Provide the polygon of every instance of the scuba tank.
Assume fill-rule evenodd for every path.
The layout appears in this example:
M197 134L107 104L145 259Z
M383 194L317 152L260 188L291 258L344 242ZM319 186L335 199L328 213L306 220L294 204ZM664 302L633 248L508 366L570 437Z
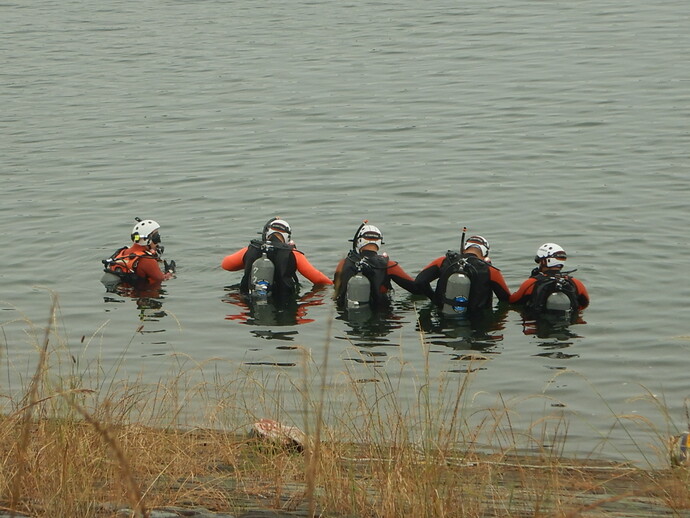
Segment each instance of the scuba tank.
M275 268L274 264L267 256L265 250L260 257L253 262L251 270L250 289L250 294L260 298L264 298L268 296L274 276Z
M571 309L571 302L569 297L565 293L561 292L552 292L548 297L545 304L545 309L550 312L570 313Z
M442 313L449 315L465 314L467 311L471 282L469 278L463 273L457 272L450 275L447 281L445 296L445 302L442 308Z
M558 275L548 279L542 290L543 291L542 298L543 302L538 307L542 307L544 312L561 316L568 318L577 308L575 300L574 289L567 276Z
M122 281L121 277L113 273L106 271L103 275L101 279L101 283L105 286L108 292L113 292L114 290Z
M354 308L369 304L370 300L371 286L369 279L362 274L361 269L358 269L357 273L349 279L346 291L347 308Z

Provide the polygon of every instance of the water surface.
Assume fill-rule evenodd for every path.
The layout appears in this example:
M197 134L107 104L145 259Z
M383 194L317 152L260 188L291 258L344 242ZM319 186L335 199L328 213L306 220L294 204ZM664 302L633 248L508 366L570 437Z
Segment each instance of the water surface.
M641 460L656 441L650 429L615 417L644 415L661 435L685 427L686 373L684 360L690 344L686 306L690 260L687 229L690 12L686 2L480 2L420 4L416 2L179 2L145 3L122 0L102 5L75 0L58 2L6 2L2 5L0 150L2 266L0 270L6 391L31 375L36 356L23 317L43 326L53 290L59 295L61 332L76 355L154 383L183 356L201 364L244 365L263 376L299 376L303 349L319 364L328 345L332 382L340 391L342 369L361 381L397 379L402 399L415 400L417 387L400 366L436 377L472 375L473 406L496 405L502 398L516 408L512 424L520 429L545 412L561 411L569 418L569 453L593 452L616 459ZM514 290L529 273L536 248L547 240L562 244L593 298L582 323L560 331L527 329L516 310L499 314L491 325L476 329L440 322L424 301L398 290L391 316L367 326L337 314L327 289L310 293L306 284L295 315L256 314L240 304L234 289L240 275L220 270L221 257L243 246L276 214L291 222L294 240L315 266L330 275L350 245L347 241L365 217L382 229L389 255L414 275L431 260L458 246L461 226L489 238L493 260ZM136 215L160 221L168 257L178 261L178 275L152 303L108 293L100 283L100 261L127 242ZM650 393L662 400L672 422L645 398ZM80 337L95 337L86 351Z

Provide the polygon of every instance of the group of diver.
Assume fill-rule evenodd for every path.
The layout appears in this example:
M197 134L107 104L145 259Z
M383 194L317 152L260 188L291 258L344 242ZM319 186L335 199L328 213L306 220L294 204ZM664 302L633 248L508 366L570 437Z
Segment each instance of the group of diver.
M298 273L317 286L334 285L334 297L339 307L354 310L365 308L374 310L389 306L393 283L413 294L427 296L444 315L475 315L493 307L493 294L501 302L520 305L532 316L548 313L575 315L589 305L589 295L583 283L564 270L567 254L562 247L554 243L545 243L538 248L534 261L538 264L516 291L512 294L499 269L491 264L489 243L483 236L473 235L465 239L465 228L461 239L462 250L451 250L430 262L413 279L399 264L382 251L383 235L377 227L364 221L357 229L346 257L339 262L332 280L311 264L303 252L297 249L292 239L292 229L286 220L274 216L263 226L260 239L252 239L248 245L224 258L220 266L227 271L243 271L239 292L251 300L272 300L278 302L296 298L300 287ZM130 236L132 243L119 249L103 262L106 275L116 282L151 286L175 276L175 262L162 260L163 248L161 241L160 226L156 221L137 219Z
M297 249L292 239L292 229L286 220L274 216L263 226L260 239L252 239L248 245L224 258L220 266L227 271L243 271L239 292L250 300L271 300L279 303L296 297L300 288L298 273L317 286L334 285L334 298L339 307L355 311L361 309L376 310L390 305L393 282L412 294L428 296L443 315L474 315L493 308L493 294L501 302L519 305L530 315L536 317L543 314L575 315L589 305L589 295L583 283L564 270L567 254L562 247L554 243L545 243L539 247L534 260L537 265L516 292L511 293L499 269L493 266L489 256L490 244L483 236L475 235L465 238L466 228L461 238L462 250L448 252L432 261L413 278L395 261L382 251L383 237L380 229L364 220L351 239L352 247L337 266L332 280L311 264L303 252ZM159 224L155 221L137 219L130 236L132 244L119 249L103 262L105 274L114 281L130 284L156 285L175 276L175 261L164 261Z

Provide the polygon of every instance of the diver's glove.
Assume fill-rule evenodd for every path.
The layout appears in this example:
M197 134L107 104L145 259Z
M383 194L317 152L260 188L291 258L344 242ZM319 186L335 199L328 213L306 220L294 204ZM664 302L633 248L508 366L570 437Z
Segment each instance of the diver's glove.
M164 272L166 273L170 273L174 274L176 270L176 264L174 260L172 260L169 262L165 259L163 263L164 265Z

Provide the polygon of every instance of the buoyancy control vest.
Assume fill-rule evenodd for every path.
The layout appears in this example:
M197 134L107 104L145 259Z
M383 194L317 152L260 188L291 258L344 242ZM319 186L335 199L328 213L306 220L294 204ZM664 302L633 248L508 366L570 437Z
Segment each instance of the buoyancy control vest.
M569 316L575 314L579 308L577 287L570 276L571 272L558 272L538 273L534 276L536 280L532 293L526 304L526 309L534 315L538 315L548 313Z
M249 245L244 257L244 274L240 286L242 292L248 294L255 290L254 283L261 280L262 274L255 271L253 276L253 267L258 266L257 261L270 260L273 266L273 276L267 290L269 294L276 298L283 297L290 297L296 295L299 287L298 279L296 273L297 267L293 252L301 253L291 245L276 241L270 241L252 240Z
M348 254L339 275L339 292L337 296L337 304L352 306L355 302L359 305L368 304L372 307L377 307L388 302L388 295L380 289L385 286L388 291L391 287L387 274L389 258L385 256L372 253L359 254L352 249ZM366 289L361 277L367 280L369 296L367 300L362 300L363 296L360 294ZM348 301L349 297L359 299Z
M133 283L142 279L135 273L139 262L143 258L158 259L158 255L155 251L149 250L145 250L139 253L130 251L130 247L125 246L115 251L109 258L103 260L104 268L104 272L116 275L122 282Z
M463 254L453 251L448 251L440 267L440 272L435 291L435 302L440 307L450 306L455 308L455 312L464 312L461 308L465 307L469 311L490 308L492 304L492 291L490 283L490 265L473 254ZM463 280L457 277L457 273L469 280L469 290L466 296L462 293L465 289ZM456 289L452 289L454 284L458 285ZM456 300L463 298L467 300Z

